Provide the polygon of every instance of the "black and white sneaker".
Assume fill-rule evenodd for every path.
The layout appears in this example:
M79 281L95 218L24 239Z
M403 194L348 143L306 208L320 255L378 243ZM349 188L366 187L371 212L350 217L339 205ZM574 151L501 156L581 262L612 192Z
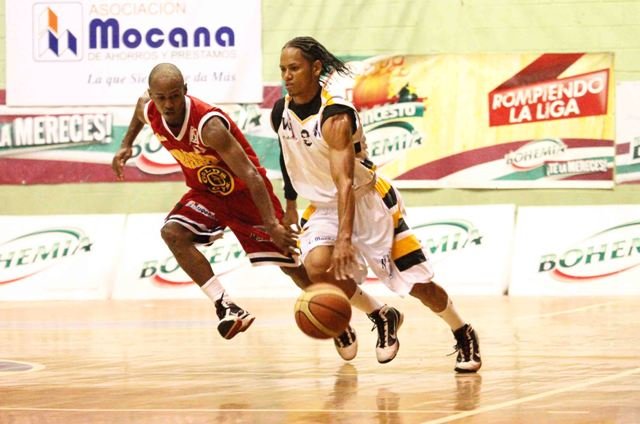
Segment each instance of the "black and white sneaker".
M351 360L356 357L358 345L355 330L349 325L344 332L334 339L334 344L338 353L342 359L347 361Z
M457 352L455 371L459 373L476 373L481 367L482 363L480 353L478 337L471 325L466 324L453 332L455 338L457 343L454 348Z
M377 328L378 334L378 338L376 346L376 354L378 362L383 363L389 362L395 358L399 349L399 341L397 336L397 332L403 321L403 314L395 308L385 305L367 316L375 323L373 329Z
M215 301L216 314L220 320L217 328L221 336L226 339L232 339L237 333L246 331L256 318L248 312L239 307L234 303L225 299L221 295L221 298Z

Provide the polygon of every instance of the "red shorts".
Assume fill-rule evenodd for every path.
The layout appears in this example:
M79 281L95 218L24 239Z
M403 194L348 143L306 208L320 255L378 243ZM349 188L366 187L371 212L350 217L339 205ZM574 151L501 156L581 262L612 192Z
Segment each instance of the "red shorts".
M216 239L222 236L223 231L227 227L233 232L253 265L273 265L289 267L295 267L299 265L298 258L284 253L272 242L268 233L263 229L261 216L248 190L233 193L226 196L217 196L207 192L189 190L165 218L165 222L175 222L185 227L195 234L195 241L200 244L211 244ZM277 218L281 220L283 216L283 212L280 202L267 186Z

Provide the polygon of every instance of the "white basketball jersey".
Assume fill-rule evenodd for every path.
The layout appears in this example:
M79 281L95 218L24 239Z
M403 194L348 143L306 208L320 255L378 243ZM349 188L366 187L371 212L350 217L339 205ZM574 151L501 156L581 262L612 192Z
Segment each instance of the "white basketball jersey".
M329 146L322 137L321 126L321 117L325 107L334 104L339 104L347 106L355 110L352 104L341 98L331 96L326 90L322 89L321 96L321 105L317 113L302 120L289 108L290 97L286 95L282 119L277 131L280 140L287 171L290 177L292 184L298 195L315 204L337 204L337 189L331 176L329 157ZM356 159L354 174L354 184L356 188L370 182L375 175L373 171L362 164L360 160ZM359 122L355 122L358 127Z

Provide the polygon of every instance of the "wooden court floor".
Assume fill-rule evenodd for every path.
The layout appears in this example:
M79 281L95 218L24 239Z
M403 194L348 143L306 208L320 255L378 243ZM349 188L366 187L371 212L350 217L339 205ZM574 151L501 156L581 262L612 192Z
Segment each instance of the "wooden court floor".
M0 423L369 423L392 424L437 423L640 423L640 297L596 298L545 298L459 297L454 300L465 318L475 326L480 336L484 365L478 375L456 375L453 371L455 356L449 356L454 340L445 325L413 299L385 299L405 313L405 322L399 333L401 348L396 360L383 366L375 361L375 334L363 313L355 312L353 323L359 338L359 357L347 364L337 356L331 341L314 341L299 332L292 317L293 299L237 299L239 304L258 316L252 328L229 341L219 338L213 306L208 300L142 301L0 302Z

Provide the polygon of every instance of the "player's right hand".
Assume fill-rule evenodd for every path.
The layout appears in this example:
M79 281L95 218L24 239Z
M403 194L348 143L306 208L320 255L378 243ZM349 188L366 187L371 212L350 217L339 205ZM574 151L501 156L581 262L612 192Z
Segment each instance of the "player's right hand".
M132 147L121 147L116 153L112 161L112 168L116 176L117 180L121 181L124 180L124 167L127 160L131 158L132 154Z
M356 279L356 272L359 268L359 265L356 259L356 251L352 244L343 240L338 239L334 247L331 260L331 264L327 271L328 272L333 272L337 280Z

